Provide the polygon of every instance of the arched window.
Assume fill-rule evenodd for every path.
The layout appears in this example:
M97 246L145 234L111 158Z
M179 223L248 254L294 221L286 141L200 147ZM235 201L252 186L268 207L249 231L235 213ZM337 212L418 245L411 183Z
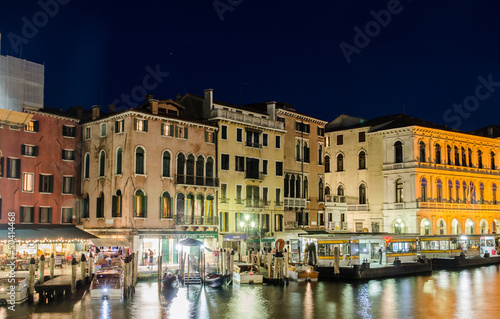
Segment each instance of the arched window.
M455 218L451 221L451 225L450 234L455 235L457 235L461 233L461 226L459 221Z
M145 218L147 217L147 197L143 190L139 189L137 189L134 194L134 205L133 203L134 211L134 217Z
M302 157L301 156L301 148L302 150L301 141L299 140L297 140L296 147L296 159L297 161L301 161Z
M304 198L308 199L309 198L308 187L308 179L306 175L304 178Z
M460 203L460 182L458 180L455 182L456 194L456 203Z
M338 154L337 157L337 171L343 171L344 169L343 170L343 165L344 159L343 154Z
M479 186L480 187L479 198L479 204L484 204L484 184L481 182Z
M345 193L343 185L339 185L337 188L337 195L340 196L345 196Z
M176 179L178 184L184 184L186 183L184 177L185 179L185 156L183 153L179 153L177 156L177 174Z
M452 151L451 146L447 145L447 163L448 165L452 165Z
M203 185L204 170L205 162L204 164L204 159L202 155L200 155L197 157L196 164L196 185Z
M99 177L104 177L105 175L105 166L106 154L104 150L101 150L99 154Z
M441 164L441 146L438 144L436 144L435 147L435 163L437 164Z
M199 193L196 197L196 214L194 214L198 217L204 216L204 196L200 194Z
M474 223L471 219L467 219L465 223L465 234L474 234Z
M476 204L476 203L475 186L473 182L471 181L469 185L469 191L470 195L469 200L471 204Z
M135 174L144 175L145 175L145 149L140 146L136 148L135 157Z
M301 177L299 176L297 176L296 181L296 187L295 185L296 193L296 198L302 198L301 195Z
M495 159L495 154L492 150L492 152L490 152L490 166L492 170L496 170Z
M467 159L466 152L464 147L461 147L462 159L462 166L467 166Z
M325 195L330 195L331 191L330 192L330 187L329 186L325 186Z
M121 217L122 215L122 195L120 190L117 190L115 194L112 198L112 217Z
M179 215L184 215L185 209L185 198L184 194L180 193L177 194L176 205L176 214Z
M453 184L452 180L448 180L448 197L449 203L452 203L453 201L452 192L453 188Z
M206 162L206 171L205 169L206 177L206 182L208 186L215 186L214 169L214 161L212 157L208 157L207 161Z
M482 151L480 150L479 149L477 153L478 153L477 157L478 155L478 168L483 168L482 157Z
M419 144L420 156L420 162L426 162L426 151L425 147L427 146L425 144L422 140Z
M436 198L437 202L442 202L442 183L441 179L437 179L436 185L437 187Z
M323 202L324 200L324 189L323 182L322 178L319 178L318 185L318 200L319 202Z
M406 226L402 220L401 219L397 219L395 222L394 227L394 233L397 234L403 234L405 231L405 226Z
M214 217L214 197L211 195L207 195L206 201L205 218L205 224L211 225L215 225L217 223L217 219L215 218Z
M469 163L469 167L473 167L472 155L473 153L471 149L469 147L468 150L468 155Z
M194 195L190 193L190 194L187 195L186 200L186 215L193 216L194 214Z
M403 151L402 142L398 141L394 143L395 159L395 163L402 163L403 161Z
M464 180L462 183L463 197L463 203L467 203L468 199L467 192L467 184Z
M284 197L287 198L289 197L289 175L287 174L285 174L284 183Z
M171 168L170 170L171 162L171 156L169 151L168 150L164 150L162 156L162 177L169 177L172 175L170 174Z
M430 235L430 222L428 218L423 218L420 223L420 234L423 235Z
M121 147L118 147L117 151L116 152L116 173L117 175L121 175L122 173L122 164L123 152Z
M290 187L289 191L290 195L291 198L295 198L295 175L292 175L290 179Z
M454 165L459 166L460 164L460 156L459 152L458 147L455 146L454 149L454 157L455 155Z
M324 168L325 166L325 173L329 173L330 171L330 157L331 156L327 155L325 157Z
M186 172L186 179L187 179L186 183L189 184L194 184L194 180L195 170L194 171L195 160L194 156L191 154L189 154L187 159Z
M104 196L103 192L100 192L98 197L96 199L96 217L99 218L104 218Z
M497 191L497 187L495 183L493 183L492 186L492 204L496 205L497 203L497 197L496 195Z
M403 203L403 181L401 178L396 181L396 203Z
M304 162L309 163L310 161L310 149L307 141L304 141L303 146Z
M366 169L366 153L363 151L361 151L358 156L358 163L359 169Z
M90 154L88 153L86 153L84 159L84 178L88 179L89 177L90 179Z
M166 191L164 191L161 196L160 201L161 199L161 217L164 218L171 218L173 217L172 210L172 200L169 193Z
M359 187L359 204L366 204L366 186L363 184L362 183Z
M421 179L421 202L427 202L427 181L425 177Z
M318 147L318 164L321 165L323 164L323 148L321 144L319 144Z

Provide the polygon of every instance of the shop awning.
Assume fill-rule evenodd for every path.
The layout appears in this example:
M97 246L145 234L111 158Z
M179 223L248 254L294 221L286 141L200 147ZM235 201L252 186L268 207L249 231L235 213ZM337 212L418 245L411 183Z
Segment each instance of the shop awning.
M122 246L126 247L130 247L130 243L127 241L123 239L117 238L94 238L91 241L95 246L100 247L122 247Z
M166 231L144 230L139 230L138 233L142 238L171 238L178 239L191 238L200 240L201 239L207 239L218 238L218 233L215 231Z
M202 246L204 245L203 242L201 242L197 240L190 238L189 238L179 241L179 245L184 246Z
M257 243L262 242L273 242L277 240L274 238L264 238L258 239L260 238L257 238L253 239L248 239L247 242Z
M0 227L0 240L5 241L13 238L8 236L15 236L15 241L27 241L36 243L46 241L56 242L71 241L80 241L95 238L97 237L85 231L80 229L74 225L57 225L25 224L15 224L14 227L9 229L9 225L3 223Z

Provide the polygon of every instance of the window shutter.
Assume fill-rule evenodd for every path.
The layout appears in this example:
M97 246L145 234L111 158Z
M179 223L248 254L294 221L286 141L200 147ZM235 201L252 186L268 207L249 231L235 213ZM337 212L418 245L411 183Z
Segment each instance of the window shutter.
M9 159L7 159L7 164L6 173L7 177L12 177L10 173L10 166L11 162L10 164L11 160Z
M138 126L137 125L137 120L138 122L137 118L134 118L134 128L136 131Z
M70 177L70 194L73 194L74 192L74 178L72 177Z
M185 137L184 135L185 139L188 139L188 127L185 127Z
M21 155L25 155L25 146L23 143L21 146Z
M136 217L137 217L137 206L136 208L137 202L137 196L134 196L133 209L133 216Z
M118 133L118 123L119 125L118 121L115 121L115 133Z
M34 156L38 156L38 146L34 146Z
M0 177L3 177L4 176L3 172L4 162L4 157L0 157Z
M51 206L48 210L48 222L51 223L52 223L52 208Z
M143 196L143 217L146 218L147 216L147 196Z
M39 192L42 192L43 186L43 179L41 174L39 174Z
M117 204L116 206L117 202L117 197L118 196L114 195L112 197L112 217L116 217L117 213L116 210Z
M205 131L205 142L208 142L208 133L209 132Z
M175 126L175 137L178 137L178 126Z
M173 137L174 135L174 125L170 125L169 136Z
M49 178L49 192L52 193L53 191L53 175L50 175Z
M162 136L166 135L164 133L164 128L165 124L163 122L161 125L161 136Z
M61 157L62 155L62 157L60 158L65 159L65 151L66 150L62 149Z
M33 224L34 220L34 207L30 207L30 222L32 222Z
M38 132L39 130L39 123L38 121L34 121L34 132Z
M15 161L17 161L16 172L16 177L19 178L20 176L20 172L21 168L20 167L21 163L20 159L16 159Z
M143 120L144 122L144 131L147 132L148 130L148 120Z

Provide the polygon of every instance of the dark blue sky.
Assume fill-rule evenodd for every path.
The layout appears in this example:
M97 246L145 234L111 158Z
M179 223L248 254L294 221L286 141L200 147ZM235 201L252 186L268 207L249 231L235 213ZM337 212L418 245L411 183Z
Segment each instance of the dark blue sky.
M45 106L65 109L73 104L88 107L95 104L106 105L127 94L140 94L146 85L156 98L175 98L175 94L188 92L202 95L205 88L213 88L216 99L237 104L242 104L272 100L293 103L298 110L329 122L342 113L368 118L402 112L440 124L446 124L465 130L500 123L500 86L490 82L500 82L500 3L492 0L456 1L294 1L227 0L212 1L125 1L44 0L52 16L45 14L39 2L20 0L0 3L0 29L2 33L2 54L20 57L19 45L22 41L22 58L45 64ZM342 42L353 47L358 44L348 63L340 47ZM355 41L356 27L371 33L368 41ZM162 72L156 79L149 77L144 85L148 67ZM391 17L378 13L386 27L376 20L372 12L388 11ZM468 102L468 110L455 111L453 105ZM32 34L26 24L35 24L37 34Z

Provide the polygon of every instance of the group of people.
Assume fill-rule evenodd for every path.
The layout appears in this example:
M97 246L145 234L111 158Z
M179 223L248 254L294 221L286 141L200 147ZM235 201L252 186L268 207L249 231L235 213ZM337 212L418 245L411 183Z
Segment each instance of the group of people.
M154 249L145 249L144 252L144 265L146 265L148 269L154 265L155 263L155 257L156 253Z

